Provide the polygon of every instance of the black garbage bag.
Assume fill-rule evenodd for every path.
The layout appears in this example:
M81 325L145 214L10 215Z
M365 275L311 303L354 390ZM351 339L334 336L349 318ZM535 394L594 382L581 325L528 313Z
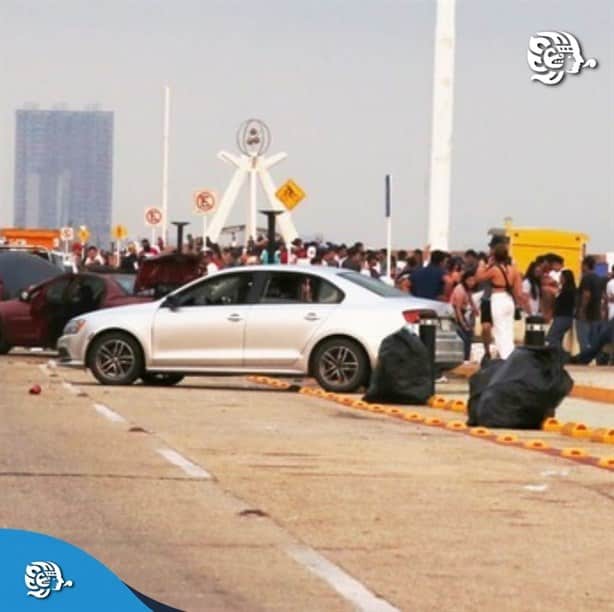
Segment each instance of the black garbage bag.
M379 349L377 364L371 376L370 384L366 394L363 399L368 402L406 404L420 405L425 403L432 393L432 370L427 350L418 336L412 333L405 327L383 339Z
M565 359L563 350L552 347L518 347L505 361L495 360L470 378L470 397L468 407L468 425L498 428L521 429L539 429L544 419L554 416L555 410L573 386L573 381L563 367Z

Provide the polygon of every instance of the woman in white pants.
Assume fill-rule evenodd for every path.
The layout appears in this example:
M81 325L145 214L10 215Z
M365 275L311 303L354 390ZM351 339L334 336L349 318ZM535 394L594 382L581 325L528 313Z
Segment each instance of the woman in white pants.
M495 248L488 265L481 262L476 277L478 282L490 281L492 287L491 304L494 342L500 357L505 360L514 350L514 318L516 305L524 304L520 274L510 262L507 245L499 243Z

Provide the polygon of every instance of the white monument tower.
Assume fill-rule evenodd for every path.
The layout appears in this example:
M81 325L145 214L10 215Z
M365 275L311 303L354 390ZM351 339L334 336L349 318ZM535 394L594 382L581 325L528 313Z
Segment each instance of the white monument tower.
M265 123L257 119L249 119L241 124L237 132L237 145L242 155L237 156L224 151L218 152L218 158L234 166L236 170L222 198L209 226L208 235L212 242L217 242L228 216L236 201L244 182L248 176L250 185L246 229L246 242L250 237L256 239L257 216L257 189L259 180L272 209L283 212L277 219L279 231L287 245L298 236L290 213L275 196L276 187L268 170L286 158L287 153L278 153L267 158L263 156L270 146L270 131Z

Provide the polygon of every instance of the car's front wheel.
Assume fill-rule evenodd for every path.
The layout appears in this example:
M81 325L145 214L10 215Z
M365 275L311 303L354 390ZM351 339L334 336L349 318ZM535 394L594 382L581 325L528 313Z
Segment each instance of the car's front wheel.
M180 374L156 372L146 372L141 377L143 384L154 386L172 386L177 384L183 380L184 376Z
M363 385L368 383L369 365L368 358L363 348L355 341L345 338L331 338L320 345L316 350L313 360L313 373L319 384L327 391L342 393L353 392Z
M88 365L96 379L101 383L107 385L128 385L134 383L143 373L143 358L141 348L137 341L129 335L122 332L113 331L103 334L95 339L89 352Z

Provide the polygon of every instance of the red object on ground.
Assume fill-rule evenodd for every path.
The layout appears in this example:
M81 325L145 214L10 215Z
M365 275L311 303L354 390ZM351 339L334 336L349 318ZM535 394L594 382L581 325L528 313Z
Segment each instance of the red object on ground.
M37 385L33 385L29 390L29 393L32 394L36 395L40 394L42 390L40 386L41 385L35 384Z

